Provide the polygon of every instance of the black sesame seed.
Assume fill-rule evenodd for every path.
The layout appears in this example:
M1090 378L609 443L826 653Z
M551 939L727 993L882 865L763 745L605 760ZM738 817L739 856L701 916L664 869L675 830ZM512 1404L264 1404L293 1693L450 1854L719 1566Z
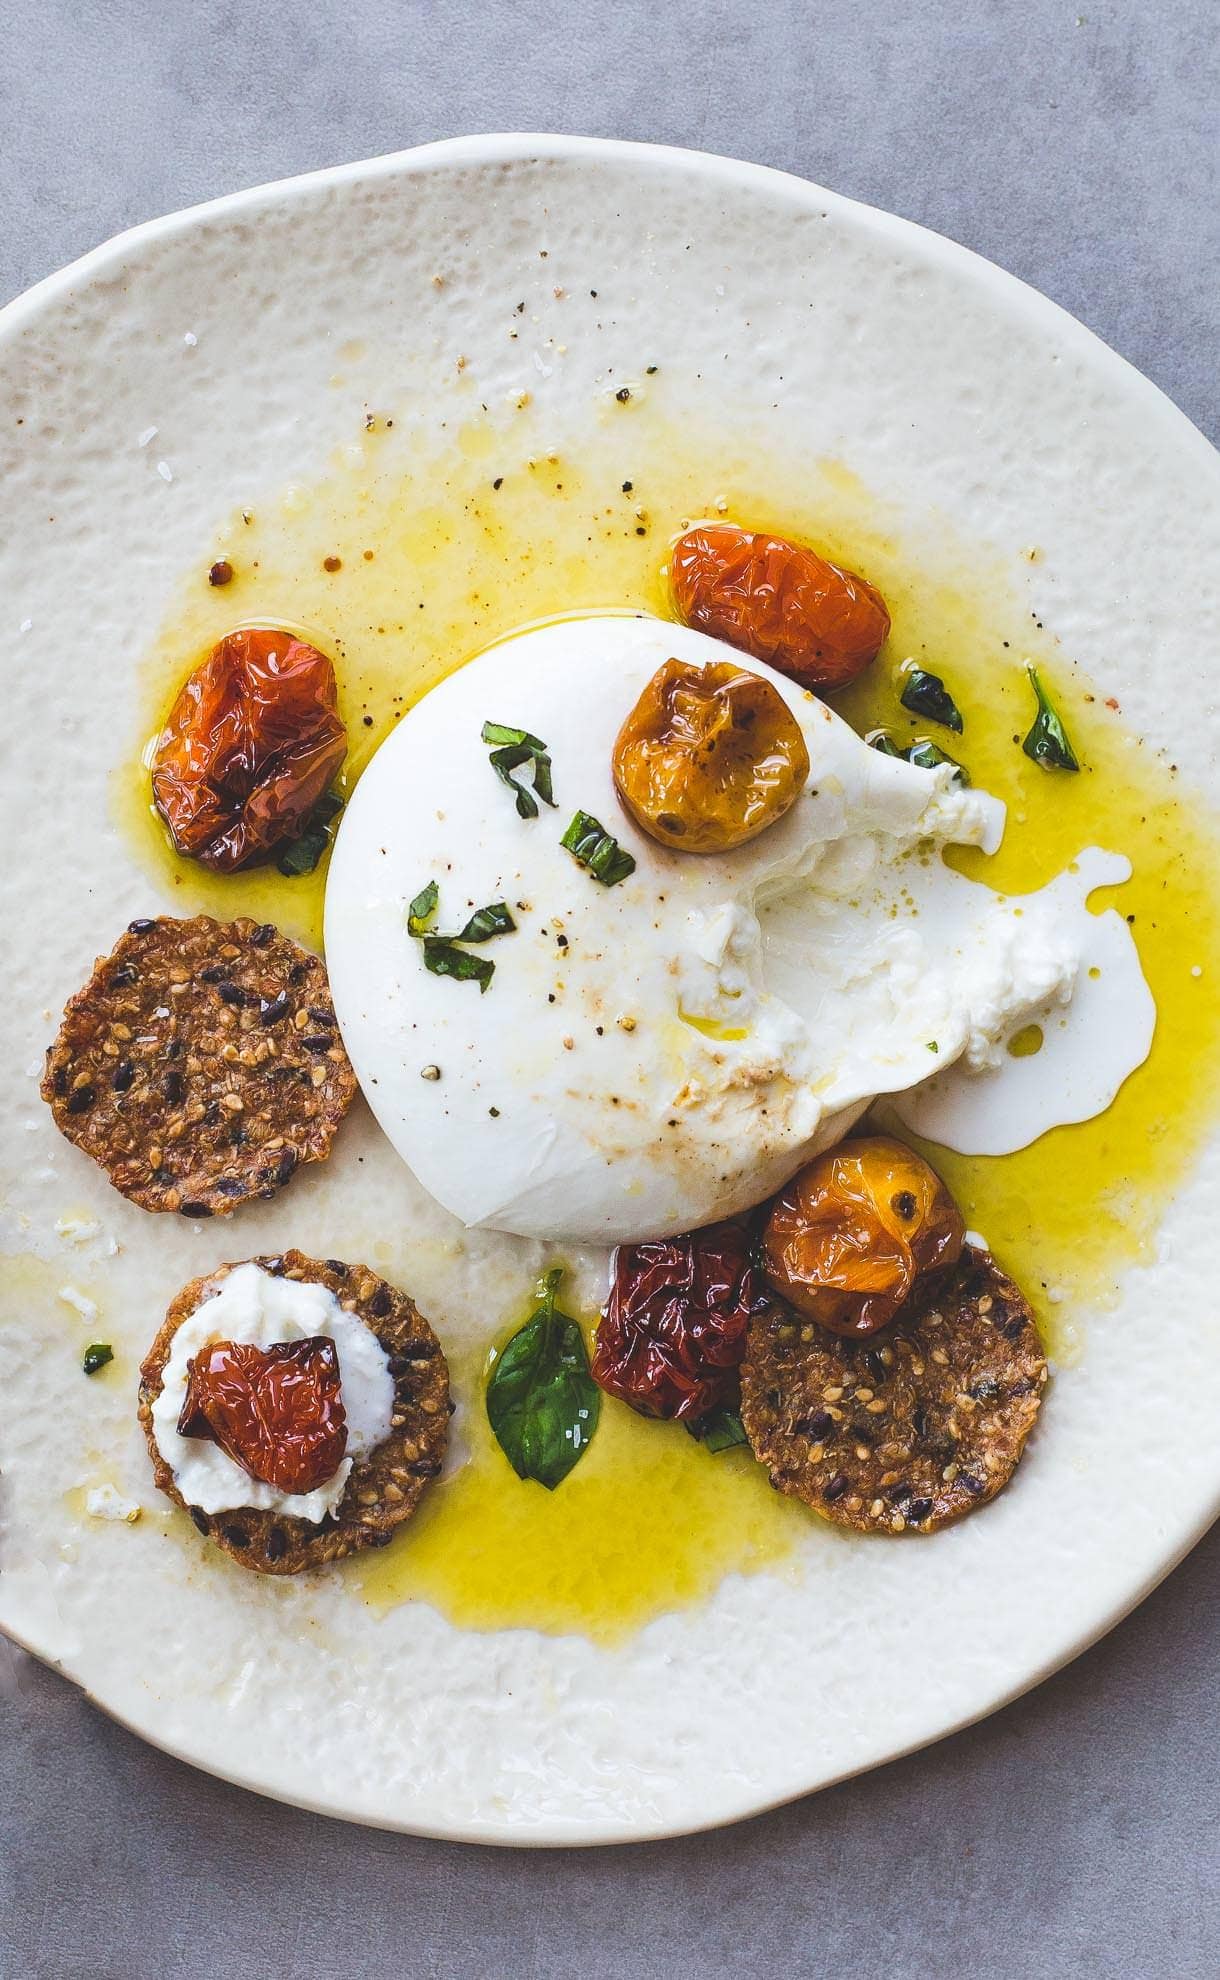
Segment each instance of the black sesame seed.
M406 1468L409 1474L415 1477L426 1478L436 1477L441 1472L442 1466L441 1461L431 1460L417 1460L407 1464Z
M985 1488L983 1481L971 1474L964 1472L959 1472L957 1482L973 1495L981 1495Z
M342 1277L346 1276L349 1268L346 1262L333 1258L328 1258L325 1262L329 1270L337 1276Z
M322 1007L307 1006L309 1017L319 1026L333 1029L336 1021L333 1010Z
M109 980L108 987L112 991L135 983L137 979L137 971L130 965L123 965L113 973Z
M62 1065L56 1068L52 1080L53 1091L57 1097L63 1097L68 1089L68 1068Z
M67 1111L69 1115L78 1115L89 1109L96 1101L96 1090L92 1084L87 1083L73 1089L67 1099Z
M929 1420L925 1411L922 1406L916 1406L912 1412L911 1419L912 1427L917 1437L922 1440L928 1436L930 1427Z
M268 946L274 938L276 931L274 924L266 923L255 927L249 938L252 945L259 948Z
M834 1434L835 1426L834 1419L825 1411L820 1411L792 1427L797 1434L806 1434L816 1441L824 1441Z
M121 1093L125 1092L131 1087L134 1077L134 1068L131 1060L121 1060L116 1067L112 1079L113 1091Z
M250 1543L249 1531L244 1527L233 1523L229 1523L222 1526L221 1530L224 1540L234 1547L240 1550L248 1547Z
M842 1496L848 1488L848 1480L846 1474L837 1471L827 1482L823 1489L823 1496L826 1502L832 1503Z
M390 1544L394 1534L390 1531L380 1530L370 1536L368 1543L372 1547L383 1548Z
M180 1204L180 1214L189 1218L208 1218L213 1214L211 1206L207 1203L196 1201L191 1201Z
M970 1385L968 1392L972 1399L979 1402L991 1402L997 1400L1002 1394L1000 1383L991 1378L983 1378Z
M309 973L311 965L308 961L301 960L292 966L289 973L289 980L293 983L300 983Z
M285 1264L282 1255L265 1258L258 1261L263 1269L271 1276L280 1277L284 1276Z
M297 1167L299 1158L295 1150L289 1147L284 1149L281 1153L276 1168L277 1181L282 1185L289 1180Z
M219 998L226 1004L237 1007L243 1007L255 1001L251 993L229 980L223 980L217 986Z
M283 1558L288 1549L288 1539L283 1526L275 1525L269 1530L266 1540L266 1550L267 1558L274 1561Z
M200 981L206 984L218 984L223 980L225 972L221 965L209 965L202 968L199 973Z
M217 1182L215 1186L218 1192L228 1198L236 1198L242 1196L245 1192L245 1183L238 1178L222 1177Z
M918 1523L928 1519L933 1509L933 1501L928 1498L913 1498L906 1509L906 1516L908 1520Z
M402 1345L396 1358L405 1362L419 1362L434 1358L438 1351L438 1344L432 1341L421 1340L417 1341L408 1341Z
M383 1317L390 1312L392 1304L392 1298L389 1288L383 1284L374 1291L369 1300L368 1305L369 1312L376 1317Z
M333 1036L329 1034L311 1034L300 1039L300 1043L303 1049L313 1054L320 1054L329 1051L333 1043Z
M1003 1321L1000 1331L1005 1339L1012 1341L1016 1341L1024 1331L1025 1323L1023 1318L1019 1315Z
M170 1070L165 1076L162 1084L164 1096L168 1105L172 1107L176 1106L183 1100L185 1092L185 1084L182 1074L176 1070Z
M865 1366L876 1383L883 1383L890 1371L882 1359L879 1350L866 1350L864 1357Z
M140 918L131 921L128 925L128 932L137 935L146 934L153 930L156 925L155 920L150 918Z
M901 1482L888 1487L885 1497L893 1505L902 1505L913 1497L913 1488L909 1483Z
M282 991L270 1002L264 1003L260 1011L260 1024L265 1027L273 1026L283 1020L288 1014L291 1008L291 1000L287 993Z

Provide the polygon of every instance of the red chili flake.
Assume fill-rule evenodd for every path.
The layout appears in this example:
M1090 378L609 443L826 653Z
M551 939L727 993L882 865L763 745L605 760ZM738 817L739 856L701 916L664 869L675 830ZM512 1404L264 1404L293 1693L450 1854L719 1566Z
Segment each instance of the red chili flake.
M278 1343L264 1350L247 1343L215 1342L190 1360L186 1393L177 1428L180 1436L212 1440L253 1478L291 1495L310 1492L333 1476L346 1452L347 1428L337 1353L331 1338L319 1336Z
M738 1368L744 1356L750 1315L767 1303L767 1293L751 1259L751 1235L746 1223L730 1219L688 1234L618 1248L610 1293L597 1333L591 1372L599 1385L644 1415L695 1422L715 1408L735 1406L739 1397Z

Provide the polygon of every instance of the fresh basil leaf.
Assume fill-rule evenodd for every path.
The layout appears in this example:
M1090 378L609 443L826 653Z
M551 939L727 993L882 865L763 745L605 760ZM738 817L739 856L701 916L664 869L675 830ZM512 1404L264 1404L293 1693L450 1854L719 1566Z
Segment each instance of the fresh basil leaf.
M961 785L968 786L971 781L965 767L939 748L936 743L926 738L918 738L904 753L907 761L919 767L930 769L949 764L954 771L954 780Z
M687 1426L691 1434L715 1455L729 1448L748 1444L748 1440L738 1411L722 1406Z
M482 943L506 932L514 932L517 926L506 904L499 902L481 908L472 915L458 935L452 939L458 942Z
M635 870L636 863L633 856L622 848L593 815L577 810L560 843L604 886L609 887L619 883Z
M92 1375L113 1360L113 1348L107 1343L91 1343L85 1349L82 1361L83 1372L87 1375Z
M316 804L300 836L280 852L276 861L278 871L286 877L298 877L315 870L333 839L332 822L343 809L343 801L335 792L327 792Z
M409 904L407 916L407 928L410 936L419 937L424 935L435 915L439 897L437 882L430 880Z
M1033 665L1028 663L1026 669L1037 699L1037 713L1033 724L1022 745L1025 754L1044 767L1079 772L1080 764L1061 719L1045 690Z
M598 1425L601 1394L591 1378L583 1335L577 1322L557 1309L555 1302L563 1268L553 1268L539 1284L539 1306L496 1359L487 1384L486 1407L492 1431L517 1475L553 1490L580 1460Z
M493 961L457 947L451 937L425 935L423 939L423 959L425 968L431 973L463 981L478 981L481 993L485 995L494 974L495 966Z
M868 733L865 739L869 746L888 757L903 760L925 769L931 769L943 764L952 765L956 782L967 787L970 782L969 774L964 767L928 738L919 738L904 749L899 747L890 733L884 729Z
M904 672L904 682L900 696L901 705L915 713L925 716L958 733L963 733L963 719L942 678L936 674L909 663Z
M490 761L496 775L513 792L518 815L525 820L538 817L537 797L553 809L552 767L546 744L527 730L485 721L480 734L484 743L497 745L491 752ZM511 773L532 763L534 775L532 792Z

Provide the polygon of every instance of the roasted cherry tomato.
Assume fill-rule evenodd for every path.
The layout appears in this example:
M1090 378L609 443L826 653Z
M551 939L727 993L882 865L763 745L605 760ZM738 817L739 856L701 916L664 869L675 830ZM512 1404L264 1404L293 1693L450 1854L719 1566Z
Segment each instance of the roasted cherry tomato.
M152 775L154 799L179 853L218 871L231 871L264 861L301 833L346 756L346 731L337 711L336 683L332 663L314 647L281 630L249 629L228 634L185 681L156 746Z
M348 1435L335 1344L326 1336L317 1336L279 1343L267 1348L226 1341L214 1343L190 1360L185 1398L177 1426L180 1436L211 1439L253 1478L291 1495L310 1492L333 1476L345 1454Z
M618 735L611 758L615 783L624 806L645 832L664 845L695 853L722 852L754 838L791 808L809 773L809 757L800 726L773 684L728 662L699 666L671 658L653 675Z
M778 537L717 523L693 527L676 541L670 559L670 578L675 601L682 620L770 664L808 689L839 688L854 680L875 657L890 629L890 615L878 591L862 577L833 564L809 549Z
M738 1368L743 1357L751 1314L767 1304L767 1292L751 1261L749 1230L742 1222L731 1220L675 1237L618 1247L609 1298L597 1332L591 1372L599 1385L644 1415L696 1422L715 1408L736 1406L739 1391Z
M800 1311L840 1335L869 1335L895 1317L922 1274L958 1261L964 1237L963 1219L949 1192L927 1163L902 1143L884 1136L850 1140L816 1158L798 1173L774 1203L762 1237L766 1275L781 1296Z

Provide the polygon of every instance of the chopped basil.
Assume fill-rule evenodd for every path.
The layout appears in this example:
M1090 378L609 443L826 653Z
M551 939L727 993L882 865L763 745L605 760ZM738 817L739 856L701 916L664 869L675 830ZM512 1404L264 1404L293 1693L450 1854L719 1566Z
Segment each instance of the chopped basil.
M910 711L924 716L960 734L963 730L963 718L942 678L909 662L904 670L904 682L900 697L901 704Z
M487 1384L486 1407L491 1429L517 1475L553 1490L576 1465L595 1432L599 1417L600 1393L590 1374L583 1335L577 1322L556 1308L556 1298L563 1268L552 1268L539 1283L537 1309L496 1358Z
M481 908L473 914L455 939L460 942L479 943L487 941L500 934L515 931L517 926L505 902L499 902Z
M907 761L919 767L930 769L945 765L952 766L955 781L964 786L969 786L970 779L965 767L939 748L936 743L926 738L919 738L904 752Z
M738 1411L722 1406L687 1426L692 1435L714 1454L721 1452L726 1449L747 1444L748 1440Z
M486 942L501 934L515 931L516 924L506 904L498 902L476 910L458 934L447 935L431 931L440 896L436 881L429 881L409 903L406 920L409 935L422 942L424 967L431 973L457 980L478 982L481 994L485 993L494 975L495 965L490 959L472 954L458 944Z
M279 853L276 862L278 871L286 877L298 877L315 870L334 838L333 823L343 808L343 801L334 791L325 793L315 806L300 836Z
M439 891L436 881L429 881L408 906L407 924L408 932L412 937L420 937L425 933L435 914L439 897Z
M464 981L478 981L481 995L486 992L494 975L495 965L491 959L476 955L457 947L452 939L441 936L424 936L423 941L423 959L425 968L431 973Z
M490 761L497 777L513 792L518 815L524 820L538 817L537 798L554 809L551 760L545 743L526 730L485 721L480 735L484 743L496 745L491 752ZM533 792L519 781L512 773L528 765L533 766Z
M1076 772L1081 768L1061 718L1044 689L1034 665L1027 663L1026 670L1037 698L1037 713L1033 724L1022 745L1025 754L1044 767Z
M633 856L621 848L616 839L606 832L598 820L591 815L578 809L560 842L602 885L609 887L619 883L635 870L636 863Z
M92 1375L113 1360L113 1349L109 1343L91 1343L85 1349L82 1361L83 1372L87 1375Z
M952 765L955 781L964 786L969 786L970 778L964 766L939 748L937 744L927 738L918 738L905 749L899 747L888 731L879 730L869 733L865 738L869 746L886 756L906 761L924 769L931 769L943 764Z

